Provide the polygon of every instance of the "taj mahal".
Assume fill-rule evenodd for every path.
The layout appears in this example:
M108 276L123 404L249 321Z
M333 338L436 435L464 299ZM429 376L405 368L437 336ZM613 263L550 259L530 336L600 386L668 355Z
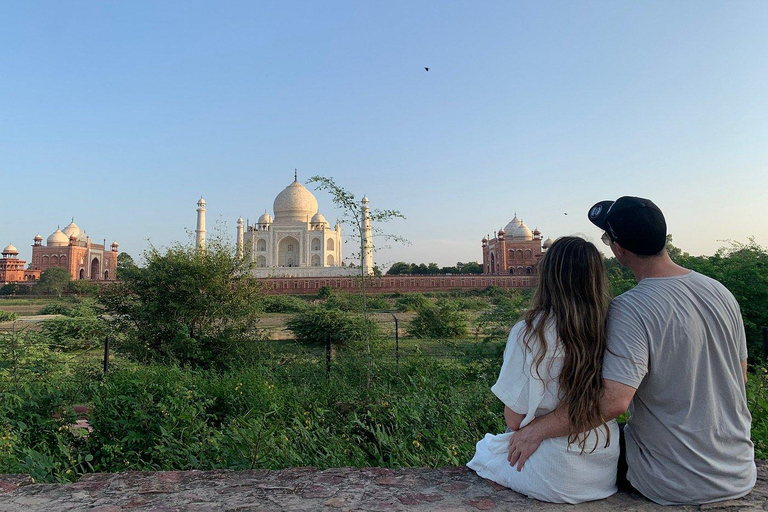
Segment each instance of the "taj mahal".
M293 182L277 195L273 203L274 217L265 211L255 224L246 223L241 216L237 221L237 246L238 254L253 264L252 273L255 277L324 277L361 275L361 269L368 276L373 270L369 199L365 196L360 203L362 224L363 269L344 264L342 255L343 237L340 222L336 222L332 228L319 209L315 196L299 182L295 172ZM196 248L204 250L206 231L205 227L206 203L202 196L197 204Z

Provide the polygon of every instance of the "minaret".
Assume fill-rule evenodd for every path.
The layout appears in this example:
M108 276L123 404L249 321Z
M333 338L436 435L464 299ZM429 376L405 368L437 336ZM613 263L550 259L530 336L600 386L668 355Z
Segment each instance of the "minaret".
M237 250L238 258L242 260L244 255L244 222L241 216L237 222Z
M196 241L196 248L200 250L205 250L205 238L206 234L205 223L206 203L202 196L197 203L198 206L197 211L197 218Z
M361 232L363 239L361 245L363 252L363 270L364 274L371 275L373 272L373 255L372 230L368 196L364 196L362 200L362 220L363 224Z

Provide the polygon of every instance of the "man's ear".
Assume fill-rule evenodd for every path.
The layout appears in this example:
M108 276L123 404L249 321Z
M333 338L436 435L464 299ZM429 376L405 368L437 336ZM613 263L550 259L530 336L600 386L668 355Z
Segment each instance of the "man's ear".
M617 256L623 256L626 254L627 250L622 247L617 241L612 241L613 247L613 249Z

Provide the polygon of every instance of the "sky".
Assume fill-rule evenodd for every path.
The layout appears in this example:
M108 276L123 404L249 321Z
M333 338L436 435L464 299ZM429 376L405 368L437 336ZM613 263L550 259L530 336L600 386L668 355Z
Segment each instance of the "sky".
M596 201L629 195L651 198L665 213L674 244L693 255L712 254L731 240L768 245L768 4L762 1L407 1L96 1L4 2L0 20L0 247L12 242L28 262L34 235L45 237L73 220L96 241L115 241L137 260L147 247L190 241L199 196L206 198L209 233L217 226L234 241L238 216L254 222L292 180L295 168L302 183L314 174L329 177L359 198L366 194L374 208L399 210L406 218L380 226L411 241L408 246L377 241L376 263L385 267L396 261L448 264L482 260L481 239L504 227L515 214L546 237L581 234L599 243L600 231L589 223L585 214ZM332 224L339 215L327 192L314 191L322 213Z

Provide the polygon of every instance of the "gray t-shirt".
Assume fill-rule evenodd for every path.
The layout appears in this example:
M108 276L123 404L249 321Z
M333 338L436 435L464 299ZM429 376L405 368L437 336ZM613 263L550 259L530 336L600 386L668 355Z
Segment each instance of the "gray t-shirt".
M643 279L635 288L614 299L610 305L607 330L608 346L604 361L603 377L636 388L636 393L630 405L630 418L625 429L629 481L644 495L659 504L697 504L741 497L751 490L757 480L753 445L750 438L751 415L747 407L741 364L747 357L746 339L738 302L721 283L695 272L675 277Z

